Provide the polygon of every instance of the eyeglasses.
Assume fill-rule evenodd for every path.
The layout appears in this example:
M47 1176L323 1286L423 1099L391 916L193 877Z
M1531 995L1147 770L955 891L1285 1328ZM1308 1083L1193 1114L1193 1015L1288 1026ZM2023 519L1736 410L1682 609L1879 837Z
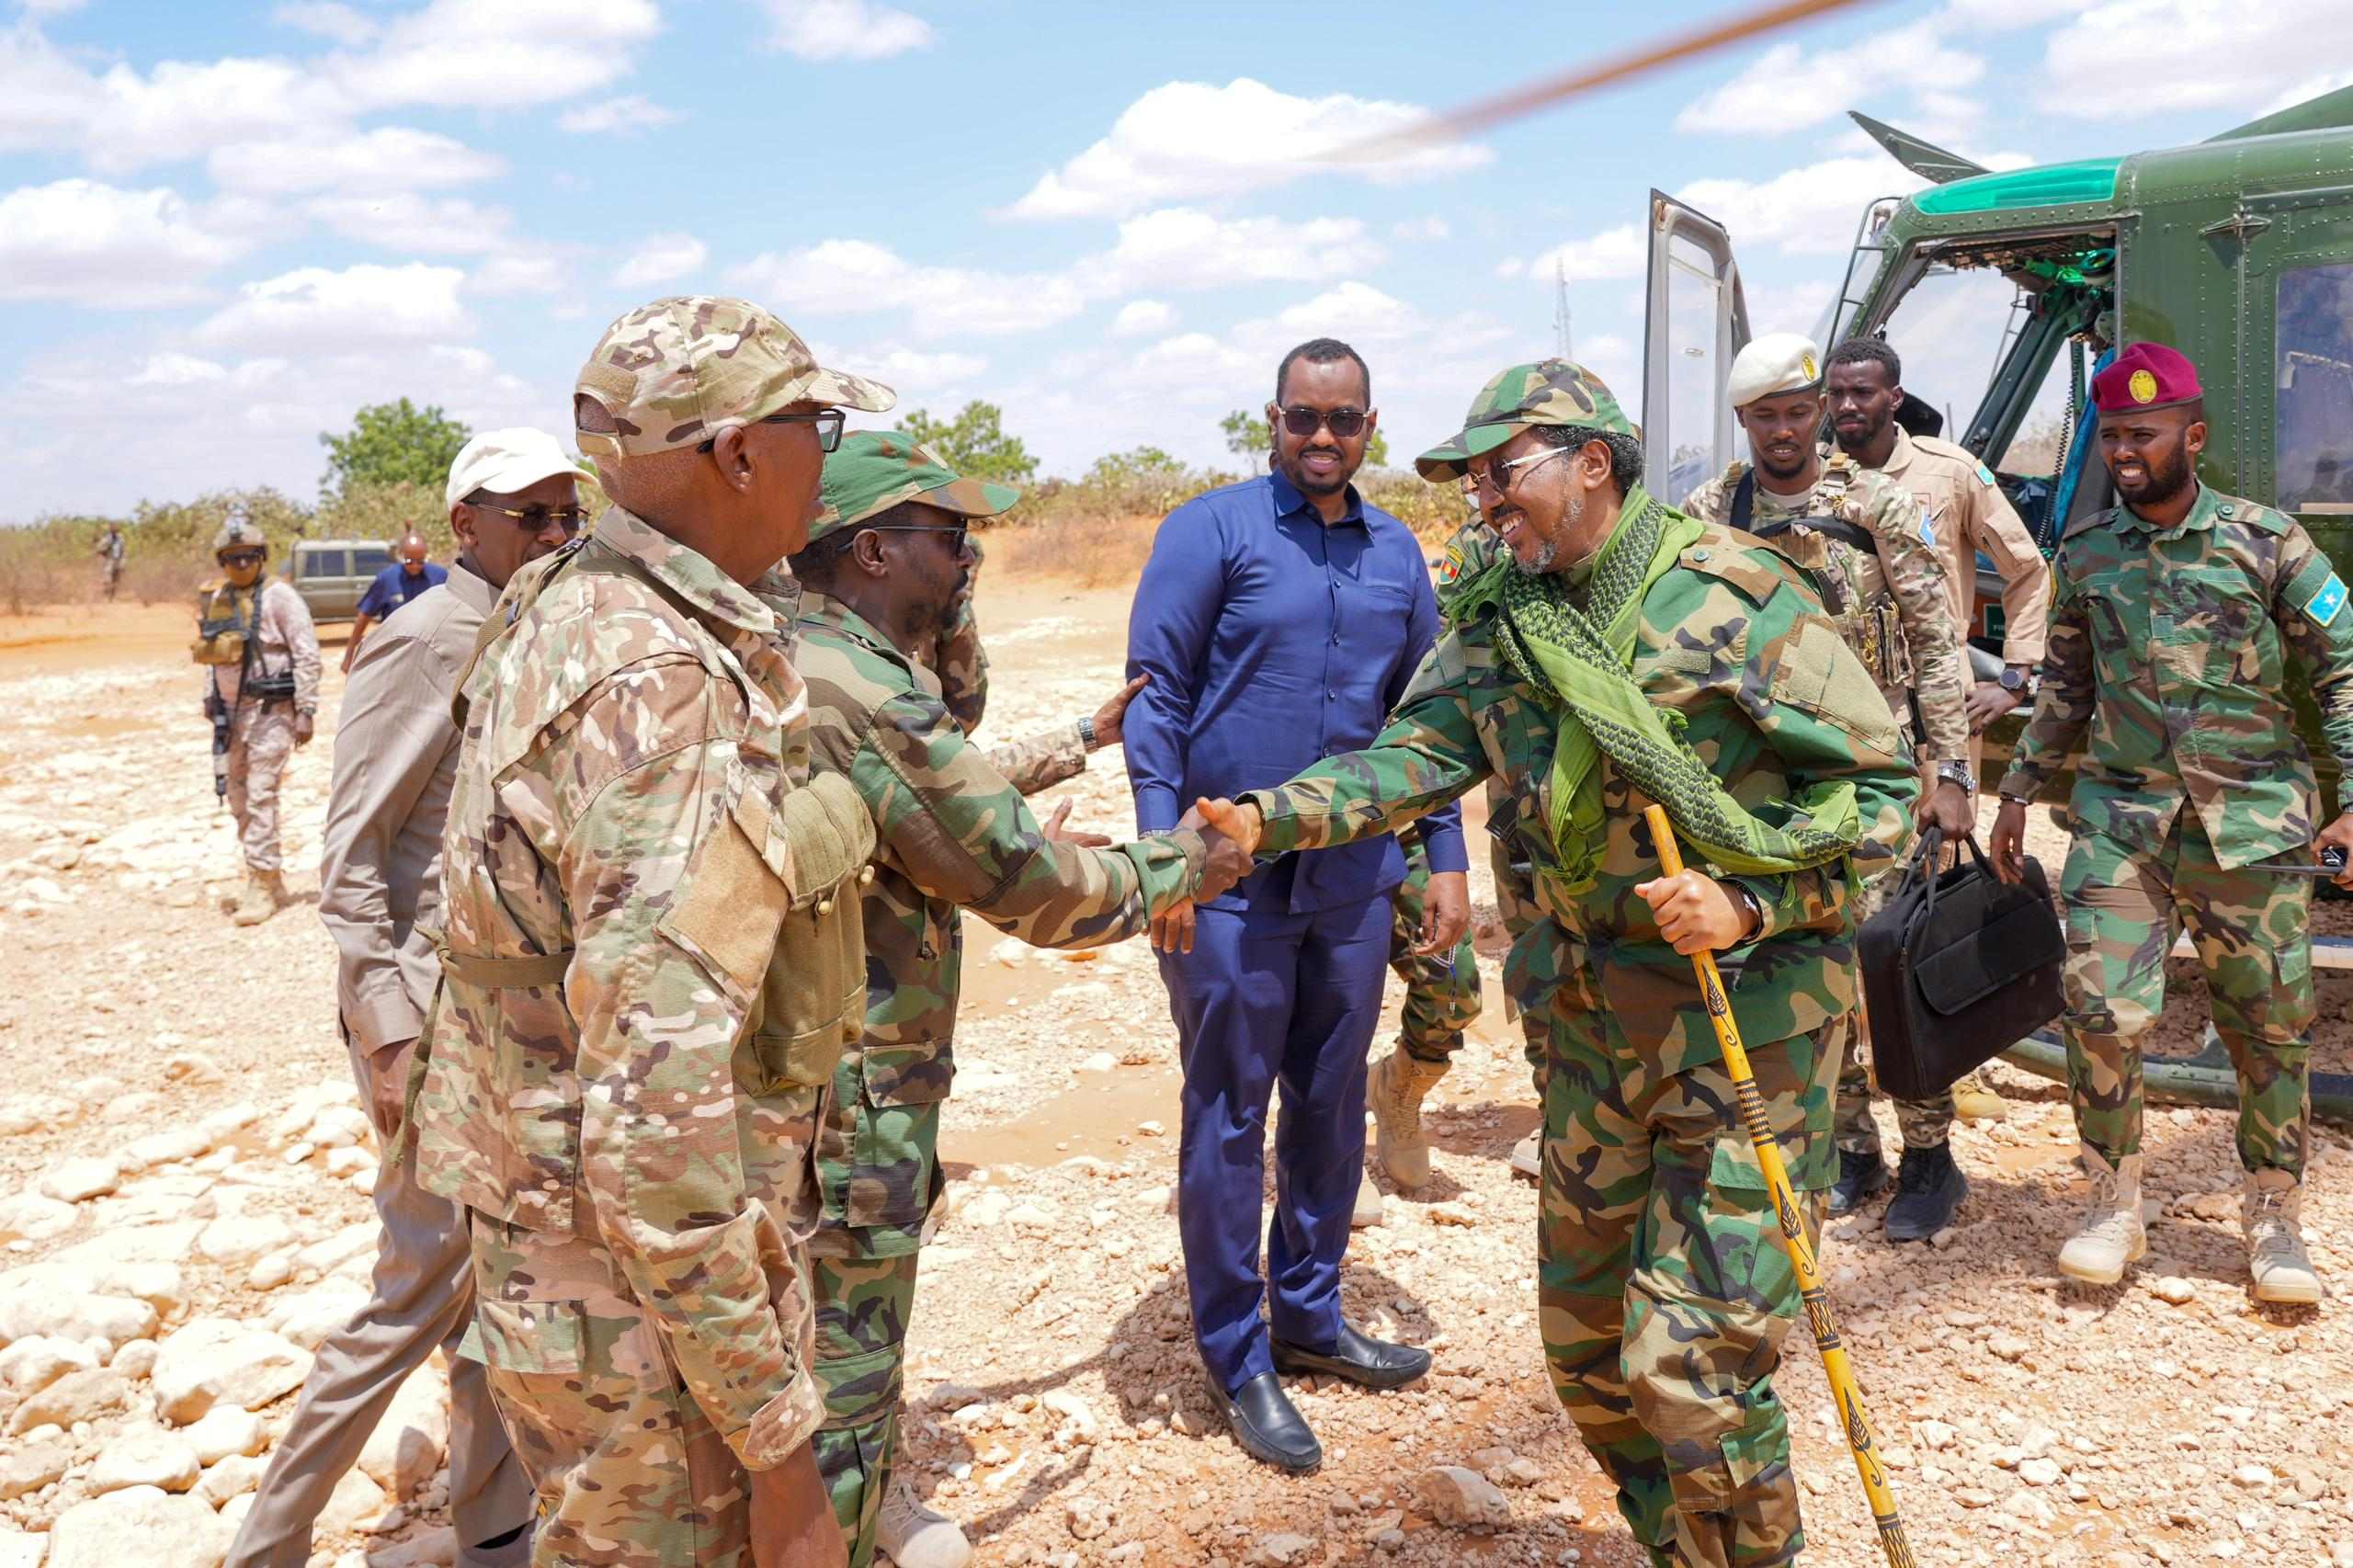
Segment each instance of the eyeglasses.
M969 547L970 523L960 523L953 525L910 524L878 525L870 531L904 531L937 533L950 536L949 542L957 554L963 551Z
M1289 433L1302 437L1312 436L1320 426L1328 427L1336 439L1350 439L1362 433L1368 421L1367 412L1350 407L1324 411L1301 406L1291 406L1281 410L1282 424Z
M1492 489L1499 495L1506 494L1515 481L1511 471L1566 454L1571 449L1566 448L1554 448L1506 461L1490 461L1483 472L1473 472L1466 475L1474 485Z
M837 449L844 430L845 412L839 409L825 409L813 414L779 413L764 416L756 422L783 424L806 423L814 426L822 452L831 453ZM708 454L715 449L715 437L699 443L698 451Z
M243 567L260 563L266 557L266 550L238 550L222 552L217 559L222 565L232 567Z
M519 510L476 502L471 504L478 510L498 514L511 520L529 535L542 534L551 523L568 536L576 534L587 519L588 512L581 507L560 508L536 507Z

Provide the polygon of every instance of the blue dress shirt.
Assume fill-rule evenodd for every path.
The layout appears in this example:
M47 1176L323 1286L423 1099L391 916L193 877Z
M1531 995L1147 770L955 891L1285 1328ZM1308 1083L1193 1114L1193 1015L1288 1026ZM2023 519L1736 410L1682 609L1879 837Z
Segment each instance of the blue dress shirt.
M1279 472L1203 494L1165 519L1140 581L1131 619L1127 674L1152 676L1123 719L1124 744L1140 833L1171 829L1197 796L1226 797L1278 784L1313 763L1369 745L1438 637L1438 611L1419 543L1403 523L1347 489L1346 515L1326 526L1305 496ZM1296 914L1324 910L1385 893L1404 879L1403 851L1384 835L1331 848L1282 856L1215 903L1232 908L1271 902ZM1423 820L1423 835L1434 871L1467 869L1458 804L1450 804Z
M357 608L357 613L380 621L394 611L448 579L448 569L428 562L418 574L409 574L404 563L396 561L377 574Z

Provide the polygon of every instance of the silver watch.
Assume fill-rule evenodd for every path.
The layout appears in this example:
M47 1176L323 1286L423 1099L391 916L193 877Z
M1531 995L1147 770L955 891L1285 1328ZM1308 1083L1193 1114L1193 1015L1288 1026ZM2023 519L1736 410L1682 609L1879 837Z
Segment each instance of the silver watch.
M1098 747L1094 723L1091 717L1082 717L1076 722L1084 751L1091 752Z
M1951 782L1961 787L1965 793L1975 793L1977 786L1973 774L1966 762L1959 760L1947 760L1938 763L1936 776L1940 782Z

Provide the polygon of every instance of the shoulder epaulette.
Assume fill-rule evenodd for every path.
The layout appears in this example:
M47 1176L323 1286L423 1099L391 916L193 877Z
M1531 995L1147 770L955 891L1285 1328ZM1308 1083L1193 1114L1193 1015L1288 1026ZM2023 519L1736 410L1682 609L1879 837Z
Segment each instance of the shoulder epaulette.
M1678 563L1697 573L1729 584L1755 603L1762 605L1781 586L1794 580L1790 565L1769 546L1751 541L1744 542L1731 529L1711 524L1700 539L1679 553Z

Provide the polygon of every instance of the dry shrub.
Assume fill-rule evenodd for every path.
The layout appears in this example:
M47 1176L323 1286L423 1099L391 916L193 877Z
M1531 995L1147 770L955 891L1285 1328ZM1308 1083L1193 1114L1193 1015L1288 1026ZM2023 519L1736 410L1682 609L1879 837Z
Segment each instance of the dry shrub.
M991 531L988 542L992 562L1001 560L1011 573L1064 577L1089 587L1133 584L1143 570L1160 518L1156 516L1078 516L1058 522L1027 522L1016 512L1015 520Z

